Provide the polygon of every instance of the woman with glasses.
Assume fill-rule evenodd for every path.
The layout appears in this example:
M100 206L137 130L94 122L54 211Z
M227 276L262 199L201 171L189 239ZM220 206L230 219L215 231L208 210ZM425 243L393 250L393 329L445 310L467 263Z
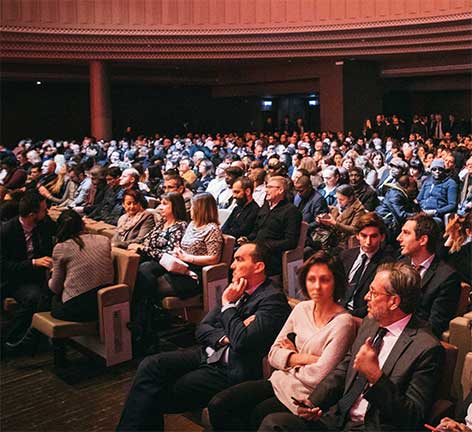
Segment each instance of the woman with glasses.
M307 299L296 305L272 346L268 358L270 364L275 370L269 379L245 382L218 393L209 403L210 420L214 430L256 430L266 415L277 412L288 412L297 413L298 402L307 398L325 376L341 361L355 337L356 327L353 317L342 307L337 302L344 292L346 279L343 267L337 258L333 258L323 251L319 251L306 261L299 271L298 277L302 292Z

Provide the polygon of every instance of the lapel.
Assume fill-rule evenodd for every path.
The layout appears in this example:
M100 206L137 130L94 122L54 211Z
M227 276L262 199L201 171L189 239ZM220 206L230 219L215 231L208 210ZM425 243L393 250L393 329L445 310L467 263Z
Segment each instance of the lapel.
M421 282L423 292L424 294L424 292L423 288L427 286L432 278L436 272L437 268L439 264L439 259L437 255L436 255L433 261L430 266L425 273L422 279L422 284Z
M381 370L386 374L384 375L390 376L391 373L398 360L407 348L412 342L417 332L417 328L416 321L415 317L413 316L407 326L401 334L394 346Z
M359 286L363 286L365 282L372 274L376 270L382 254L383 252L381 247L378 252L373 256L366 268L359 281Z
M26 243L25 236L22 226L19 220L19 218L16 218L14 228L15 232L14 237L15 242L18 248L17 250L20 252L22 257L25 257L22 259L26 259L27 255L27 247Z

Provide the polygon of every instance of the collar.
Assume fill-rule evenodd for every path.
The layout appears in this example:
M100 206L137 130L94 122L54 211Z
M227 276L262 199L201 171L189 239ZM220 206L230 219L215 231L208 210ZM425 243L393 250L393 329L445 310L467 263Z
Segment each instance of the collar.
M34 227L35 229L37 225L36 223L30 224L24 219L20 216L19 219L19 221L22 227L23 231L28 232L30 232L34 230Z
M422 269L424 269L424 271L428 270L432 263L435 257L435 254L432 254L432 255L422 262L420 263L415 263L415 265L418 269L421 266ZM413 264L413 259L412 262Z
M359 250L360 248L359 255L366 255L368 257L368 261L371 261L374 256L375 256L378 251L374 253L370 253L364 252L360 247Z
M397 337L401 334L408 324L413 314L409 314L403 318L393 323L386 327L385 327L393 336Z
M251 295L266 281L262 281L262 282L255 286L249 289L246 289L245 292L246 293L249 295Z

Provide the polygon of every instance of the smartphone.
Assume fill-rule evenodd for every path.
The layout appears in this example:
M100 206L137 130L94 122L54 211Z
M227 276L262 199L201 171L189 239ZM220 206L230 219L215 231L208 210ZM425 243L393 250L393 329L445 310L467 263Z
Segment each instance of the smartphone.
M295 345L296 333L292 332L291 332L287 334L287 339L288 339L293 343L291 344Z
M304 401L299 400L292 396L291 398L295 405L305 408L312 408L303 402Z

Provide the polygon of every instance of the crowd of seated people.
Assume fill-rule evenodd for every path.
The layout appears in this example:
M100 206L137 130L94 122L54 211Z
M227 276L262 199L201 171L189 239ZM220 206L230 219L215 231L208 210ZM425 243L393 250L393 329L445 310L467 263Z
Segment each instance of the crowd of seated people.
M85 300L84 311L96 308L90 301L99 288L112 282L113 275L90 281L86 270L63 257L90 259L90 248L106 262L111 244L137 252L142 257L132 298L132 331L137 353L154 353L160 349L156 334L159 323L149 315L167 295L185 299L202 292L202 267L220 262L225 234L236 237L231 283L216 309L211 311L197 329L198 353L150 356L140 366L120 423L120 430L162 429L162 413L208 406L215 429L227 429L230 424L262 430L299 429L320 420L344 422L344 427L364 425L380 429L415 428L431 406L431 395L421 394L421 407L410 408L408 400L415 384L403 378L423 374L421 367L434 368L439 361L437 341L456 315L462 282L471 284L472 204L472 137L456 125L450 130L439 114L432 117L415 116L408 134L406 124L395 115L389 123L382 114L366 123L360 134L287 130L241 134L189 134L185 137L129 137L118 142L85 137L82 142L22 140L13 150L1 149L1 244L18 243L18 249L1 247L1 297L15 297L18 305L10 330L3 335L7 348L16 349L29 340L32 314L52 306L57 317L67 316L69 302ZM304 253L307 260L300 284L309 300L296 308L287 322L287 307L275 293L282 293L282 253L297 247L302 220L309 225ZM418 331L420 319L430 328L418 333L418 342L428 355L423 366L412 351L407 360L420 370L398 369L398 382L379 372L396 340L406 332ZM304 341L351 315L366 319L349 354L337 343L337 352L329 354L329 345L298 345ZM83 232L93 220L117 226L109 243L93 248L98 240ZM341 398L344 385L348 388L354 376L363 376L371 386L364 396L346 402ZM254 392L244 381L260 378L260 362L272 344L268 361L278 370ZM234 401L248 393L256 398L243 416L233 410ZM387 328L388 354L374 344L378 326ZM386 402L411 411L402 420L393 419ZM296 321L311 313L315 326L298 330ZM63 211L56 226L47 215L47 206ZM286 380L304 391L295 391L293 402L283 387ZM329 408L338 403L344 411L342 420ZM319 377L304 381L304 371L319 371ZM339 270L344 272L342 293L336 289ZM329 255L341 256L335 270ZM334 400L330 389L332 385L341 396ZM370 413L366 400L380 411ZM70 280L88 280L86 284L70 284ZM334 359L321 371L325 357ZM249 308L252 297L263 296ZM320 287L330 284L327 296ZM295 363L299 356L310 363ZM243 390L228 388L238 383ZM296 333L295 343L287 334ZM395 398L384 397L393 391Z

